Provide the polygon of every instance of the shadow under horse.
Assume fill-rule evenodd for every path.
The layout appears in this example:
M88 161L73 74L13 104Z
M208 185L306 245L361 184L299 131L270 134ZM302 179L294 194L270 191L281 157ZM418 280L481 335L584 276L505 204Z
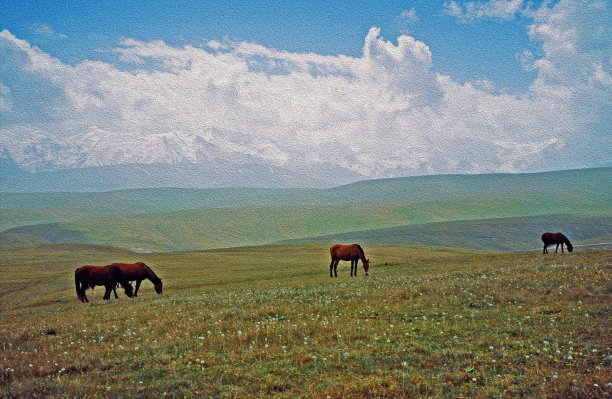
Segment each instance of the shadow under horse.
M564 243L567 247L569 253L573 251L573 247L568 238L559 232L557 233L553 233L545 232L541 238L544 244L543 250L543 254L547 254L548 252L547 248L548 246L556 244L555 254L558 250L560 244L561 245L562 253L564 252L563 249Z
M114 291L116 299L118 297L115 288L120 283L128 297L134 297L133 289L130 283L126 278L121 270L118 266L109 265L105 266L95 266L87 265L78 268L75 272L75 285L78 298L83 302L89 302L85 292L88 288L94 289L95 286L104 286L106 291L103 297L104 300L109 300L111 291Z
M347 245L335 244L330 249L331 260L330 269L330 277L333 277L332 272L334 272L337 278L337 267L340 260L345 261L351 261L351 276L357 276L357 269L358 261L361 259L366 276L368 275L369 265L369 259L366 259L364 252L360 245L356 244Z
M154 288L158 295L163 293L162 280L157 276L149 266L142 262L138 262L136 263L113 263L112 265L119 267L125 277L129 281L136 281L136 285L134 293L134 297L136 297L141 283L144 279L149 279L154 284Z

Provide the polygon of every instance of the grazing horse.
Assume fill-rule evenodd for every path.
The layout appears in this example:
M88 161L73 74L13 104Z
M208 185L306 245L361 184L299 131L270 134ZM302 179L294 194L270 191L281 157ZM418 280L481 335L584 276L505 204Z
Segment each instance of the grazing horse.
M573 247L569 240L561 233L547 233L549 232L543 234L541 238L544 244L543 251L543 255L548 253L547 247L551 245L556 244L556 248L555 253L557 253L560 244L563 254L563 244L567 245L568 252L573 252Z
M141 283L144 279L149 279L154 285L155 290L158 294L162 294L162 280L144 263L138 262L136 263L115 263L111 264L120 268L123 274L128 281L136 281L136 285L134 293L134 297L136 297Z
M104 301L110 299L110 295L111 291L115 290L115 297L118 298L115 288L118 283L122 286L127 296L134 297L133 289L131 285L124 275L119 267L111 265L105 266L93 266L87 265L78 268L75 272L75 285L78 298L83 302L90 302L84 292L89 288L93 288L98 285L105 286L106 291L103 297Z
M353 269L354 271L354 276L357 276L357 265L359 260L361 259L366 276L368 275L369 265L369 259L366 259L364 252L360 245L356 244L349 245L335 244L330 249L331 260L330 269L330 277L333 277L332 272L334 272L337 278L337 267L340 260L347 261L351 260L351 276L353 276Z

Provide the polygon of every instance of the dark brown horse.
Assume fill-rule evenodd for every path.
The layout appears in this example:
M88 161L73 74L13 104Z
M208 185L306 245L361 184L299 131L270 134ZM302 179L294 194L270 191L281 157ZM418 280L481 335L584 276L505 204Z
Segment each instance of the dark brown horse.
M149 279L154 285L155 290L158 294L162 294L163 289L161 279L144 263L139 262L135 263L113 263L112 265L118 266L121 270L123 274L128 281L136 281L136 285L134 293L134 297L136 297L141 283L144 279Z
M93 288L98 285L105 286L106 291L103 297L104 301L110 299L110 294L115 288L118 283L122 286L125 292L128 297L133 297L133 288L118 266L109 265L107 266L93 266L88 265L77 268L75 272L75 285L78 298L83 302L89 302L84 292L89 288ZM115 297L117 298L116 290Z
M337 277L337 267L340 260L347 261L351 260L351 276L353 276L353 269L354 271L354 276L357 276L357 265L359 260L361 259L366 276L368 275L369 265L369 259L366 259L364 252L360 245L356 244L349 245L335 244L330 249L331 260L330 269L330 277L333 277L332 272L335 273L335 277Z
M563 254L563 244L567 245L568 252L573 252L573 247L569 240L561 233L547 233L549 232L543 234L541 238L544 244L543 250L543 254L547 254L548 252L547 248L548 246L556 244L556 248L555 253L557 253L560 244Z

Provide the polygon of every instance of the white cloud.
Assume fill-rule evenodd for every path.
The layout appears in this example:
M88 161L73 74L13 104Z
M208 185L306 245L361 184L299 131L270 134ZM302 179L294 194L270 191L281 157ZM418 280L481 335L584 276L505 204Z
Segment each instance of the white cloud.
M6 97L10 94L10 90L7 86L0 82L0 111L10 111L13 107L11 101Z
M419 19L417 15L416 16L416 11L414 7L409 10L403 10L400 14L400 18L405 21L409 23L413 23L418 21Z
M58 33L52 28L46 24L42 23L36 23L30 26L30 30L31 30L39 35L47 37L52 37L57 36L61 38L67 38L67 35Z
M211 163L255 159L265 164L309 170L313 164L329 163L369 177L455 172L507 172L580 166L590 143L575 141L576 135L584 135L585 126L607 129L611 105L609 39L596 33L604 20L593 15L601 11L568 1L530 11L532 38L542 43L543 57L524 54L525 62L539 74L527 92L516 96L495 91L495 82L483 81L461 84L434 72L431 49L424 43L404 34L395 44L382 38L379 29L371 28L364 41L363 55L355 57L279 51L256 44L241 42L208 43L203 47L173 47L161 41L144 42L124 38L116 50L118 57L133 68L91 60L70 67L4 30L0 35L0 51L13 71L48 82L35 96L50 90L44 119L34 111L21 117L15 113L11 122L0 124L0 148L7 148L17 162L31 170L124 163ZM13 83L0 76L6 87L1 94L18 109L32 98L19 98ZM593 40L604 41L605 45L591 46ZM589 19L596 25L581 25Z
M444 3L445 10L448 14L456 17L464 21L469 21L477 19L489 18L510 19L520 12L523 5L523 0L491 0L487 2L467 2L463 9L455 0L451 0Z
M402 11L396 19L397 26L399 31L400 32L405 35L409 35L411 32L411 26L420 20L417 15L416 10L413 6L410 10L406 9Z

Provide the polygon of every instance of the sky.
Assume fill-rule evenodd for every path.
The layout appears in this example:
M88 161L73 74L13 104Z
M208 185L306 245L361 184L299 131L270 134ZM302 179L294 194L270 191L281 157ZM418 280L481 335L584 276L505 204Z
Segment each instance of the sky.
M0 156L8 154L19 166L30 172L127 163L187 163L242 162L247 158L274 166L306 169L327 163L367 178L443 173L523 172L612 165L612 60L611 7L610 0L521 1L517 0L461 1L248 1L240 2L76 1L0 1Z

